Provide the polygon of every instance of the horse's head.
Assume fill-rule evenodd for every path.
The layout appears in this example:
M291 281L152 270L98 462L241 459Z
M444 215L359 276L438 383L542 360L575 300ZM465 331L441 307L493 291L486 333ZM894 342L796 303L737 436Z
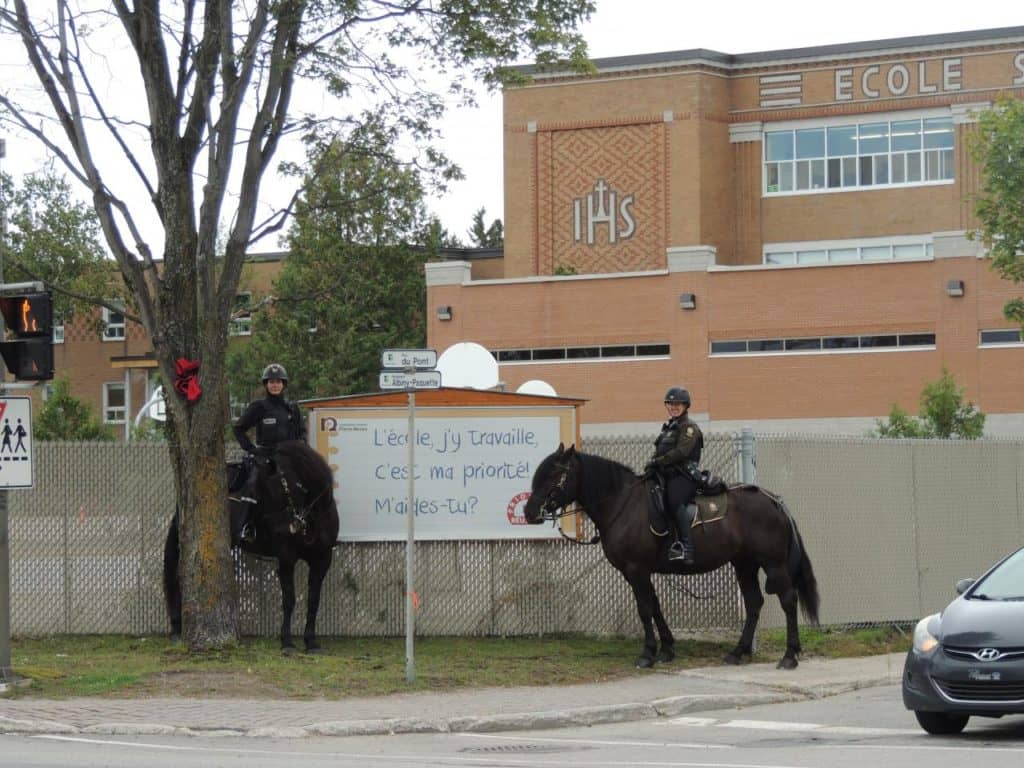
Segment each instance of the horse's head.
M532 481L531 494L524 508L524 517L529 524L536 524L556 518L559 510L576 500L576 489L579 461L574 445L566 449L560 444L558 450L546 457L537 468Z

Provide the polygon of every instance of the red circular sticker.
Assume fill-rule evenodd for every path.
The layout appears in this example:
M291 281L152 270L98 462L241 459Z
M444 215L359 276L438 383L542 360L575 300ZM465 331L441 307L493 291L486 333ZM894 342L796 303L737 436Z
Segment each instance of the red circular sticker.
M513 525L522 525L527 524L524 511L526 501L530 498L531 492L521 492L513 497L508 504L506 513L509 523Z

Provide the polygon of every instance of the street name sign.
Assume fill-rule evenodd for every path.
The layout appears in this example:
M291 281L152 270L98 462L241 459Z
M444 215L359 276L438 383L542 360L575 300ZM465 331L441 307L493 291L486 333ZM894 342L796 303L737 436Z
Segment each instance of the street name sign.
M410 373L398 370L393 371L381 371L379 375L379 385L382 390L406 389L437 389L441 387L441 372L434 370L418 370Z
M388 369L405 369L409 368L422 369L436 369L437 359L436 350L430 349L384 349L382 355L382 367Z

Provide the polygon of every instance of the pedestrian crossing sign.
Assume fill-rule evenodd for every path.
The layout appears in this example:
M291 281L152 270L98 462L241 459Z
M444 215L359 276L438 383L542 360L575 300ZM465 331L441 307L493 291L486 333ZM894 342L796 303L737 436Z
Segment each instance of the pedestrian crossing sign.
M33 488L31 425L31 399L27 397L0 397L0 488Z

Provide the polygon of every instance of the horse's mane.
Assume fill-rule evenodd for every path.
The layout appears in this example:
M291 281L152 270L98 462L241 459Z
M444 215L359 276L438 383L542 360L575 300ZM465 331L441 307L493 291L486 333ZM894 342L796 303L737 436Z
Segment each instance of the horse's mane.
M632 469L617 461L591 454L577 452L577 456L580 458L588 495L593 495L599 498L609 496L619 491L628 483L636 480L636 474Z
M278 444L276 450L277 458L287 475L292 474L296 480L303 485L311 496L328 499L334 498L332 490L322 491L333 488L333 475L329 465L322 456L305 442L298 440L289 440Z

